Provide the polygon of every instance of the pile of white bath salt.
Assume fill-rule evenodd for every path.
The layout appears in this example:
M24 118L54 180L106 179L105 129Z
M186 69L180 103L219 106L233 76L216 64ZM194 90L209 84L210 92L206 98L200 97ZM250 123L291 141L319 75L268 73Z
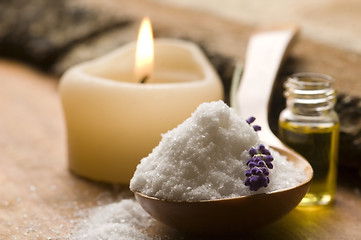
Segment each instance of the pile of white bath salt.
M78 212L78 218L80 219L75 222L75 226L72 232L66 239L73 240L153 240L157 239L162 240L179 240L186 239L183 233L166 226L155 220L149 215L143 209L135 199L122 199L120 201L96 207Z
M152 239L151 237L147 235L144 231L146 229L151 225L152 219L140 206L135 200L127 199L119 202L93 208L86 212L82 213L85 217L77 223L76 229L72 232L71 240L81 240L85 239L90 240L97 240L102 239L113 240Z
M229 198L274 191L294 186L304 181L303 169L298 169L284 157L272 150L274 168L270 170L270 183L266 188L262 188L257 191L250 191L248 187L244 185L245 177L245 171L249 169L246 163L250 157L248 150L252 147L256 147L261 143L257 133L245 120L251 116L241 117L233 109L229 107L222 101L201 104L189 118L172 130L162 135L162 139L159 144L147 157L143 158L138 166L130 183L130 189L134 192L140 192L146 195L169 200L192 201Z

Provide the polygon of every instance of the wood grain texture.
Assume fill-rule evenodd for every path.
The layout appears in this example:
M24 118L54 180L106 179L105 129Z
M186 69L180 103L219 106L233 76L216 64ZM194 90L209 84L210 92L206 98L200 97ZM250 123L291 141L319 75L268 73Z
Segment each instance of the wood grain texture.
M0 67L0 239L68 239L79 210L98 205L103 205L131 195L126 186L116 186L92 182L77 177L69 172L67 166L65 129L60 102L58 97L57 80L18 63L1 60ZM298 208L278 222L257 232L244 235L241 239L359 239L361 224L361 181L357 174L350 172L342 172L339 176L339 183L336 196L336 201L333 206L319 209L306 209ZM119 5L119 13L141 18L144 14L150 16L160 37L188 37L201 42L206 40L208 46L227 56L242 60L247 44L247 39L254 29L253 26L239 24L202 13L165 6L142 0L124 1L108 1L109 6ZM339 91L357 95L361 89L359 78L361 74L361 56L353 53L315 43L302 37L296 43L282 73L297 71L319 71L332 75L337 79L342 79L337 85ZM172 233L175 238L196 239L200 238L179 233ZM101 9L106 8L105 2Z
M95 205L105 191L108 194L108 188L95 184L91 184L75 177L68 171L67 166L65 132L62 113L57 91L57 84L55 80L29 68L9 62L0 61L0 70L0 164L0 239L56 239L69 233L72 226L71 221L74 217L74 210Z
M79 211L93 206L104 205L126 196L128 199L131 195L126 186L115 186L88 181L75 176L68 171L67 166L65 132L62 113L57 91L56 81L22 65L5 61L0 61L0 110L1 114L0 127L0 239L67 239L70 235ZM358 239L361 223L361 196L360 192L361 184L360 179L351 173L347 172L340 175L340 181L336 196L335 206L316 209L304 208L297 208L284 218L278 222L257 232L244 235L241 239ZM198 237L186 235L164 228L163 233L169 232L174 239L184 237L192 239L203 239Z

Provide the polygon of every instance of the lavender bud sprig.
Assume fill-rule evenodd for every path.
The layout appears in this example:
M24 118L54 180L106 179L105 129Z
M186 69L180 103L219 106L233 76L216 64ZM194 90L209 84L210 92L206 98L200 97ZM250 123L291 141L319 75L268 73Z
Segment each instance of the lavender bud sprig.
M250 117L245 121L249 124L249 125L254 122L256 118L252 116Z
M254 131L256 131L256 132L261 130L261 126L257 125L252 125L254 126L250 125L255 121L256 118L252 116L250 117L245 121L249 124L249 125L253 127Z
M273 163L272 165L273 158L269 150L261 143L256 150L256 148L252 148L248 151L251 157L246 164L250 169L245 172L246 179L244 184L249 187L251 191L256 191L262 187L267 187L269 183L269 169L273 169Z

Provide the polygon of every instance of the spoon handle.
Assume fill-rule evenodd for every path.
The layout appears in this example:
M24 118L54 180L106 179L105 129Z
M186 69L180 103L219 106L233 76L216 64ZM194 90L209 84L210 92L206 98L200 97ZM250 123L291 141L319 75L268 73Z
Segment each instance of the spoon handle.
M252 116L256 117L256 124L261 125L262 129L259 133L261 139L265 142L284 149L284 146L281 142L272 132L269 127L268 120L268 115L269 103L274 83L280 66L283 61L289 46L291 42L297 34L298 30L297 26L286 26L286 27L270 29L259 32L251 36L248 45L245 64L242 76L238 73L238 78L241 78L239 85L236 89L233 104L236 106L232 106L239 112L242 117L247 117ZM237 68L234 77L237 77ZM233 83L237 82L234 79Z

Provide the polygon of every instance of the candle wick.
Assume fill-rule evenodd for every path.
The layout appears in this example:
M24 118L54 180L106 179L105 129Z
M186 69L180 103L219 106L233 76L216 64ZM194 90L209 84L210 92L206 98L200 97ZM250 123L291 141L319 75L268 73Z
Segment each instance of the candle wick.
M147 75L145 75L142 79L141 77L140 83L144 84L144 82L145 84L148 79L150 77Z

